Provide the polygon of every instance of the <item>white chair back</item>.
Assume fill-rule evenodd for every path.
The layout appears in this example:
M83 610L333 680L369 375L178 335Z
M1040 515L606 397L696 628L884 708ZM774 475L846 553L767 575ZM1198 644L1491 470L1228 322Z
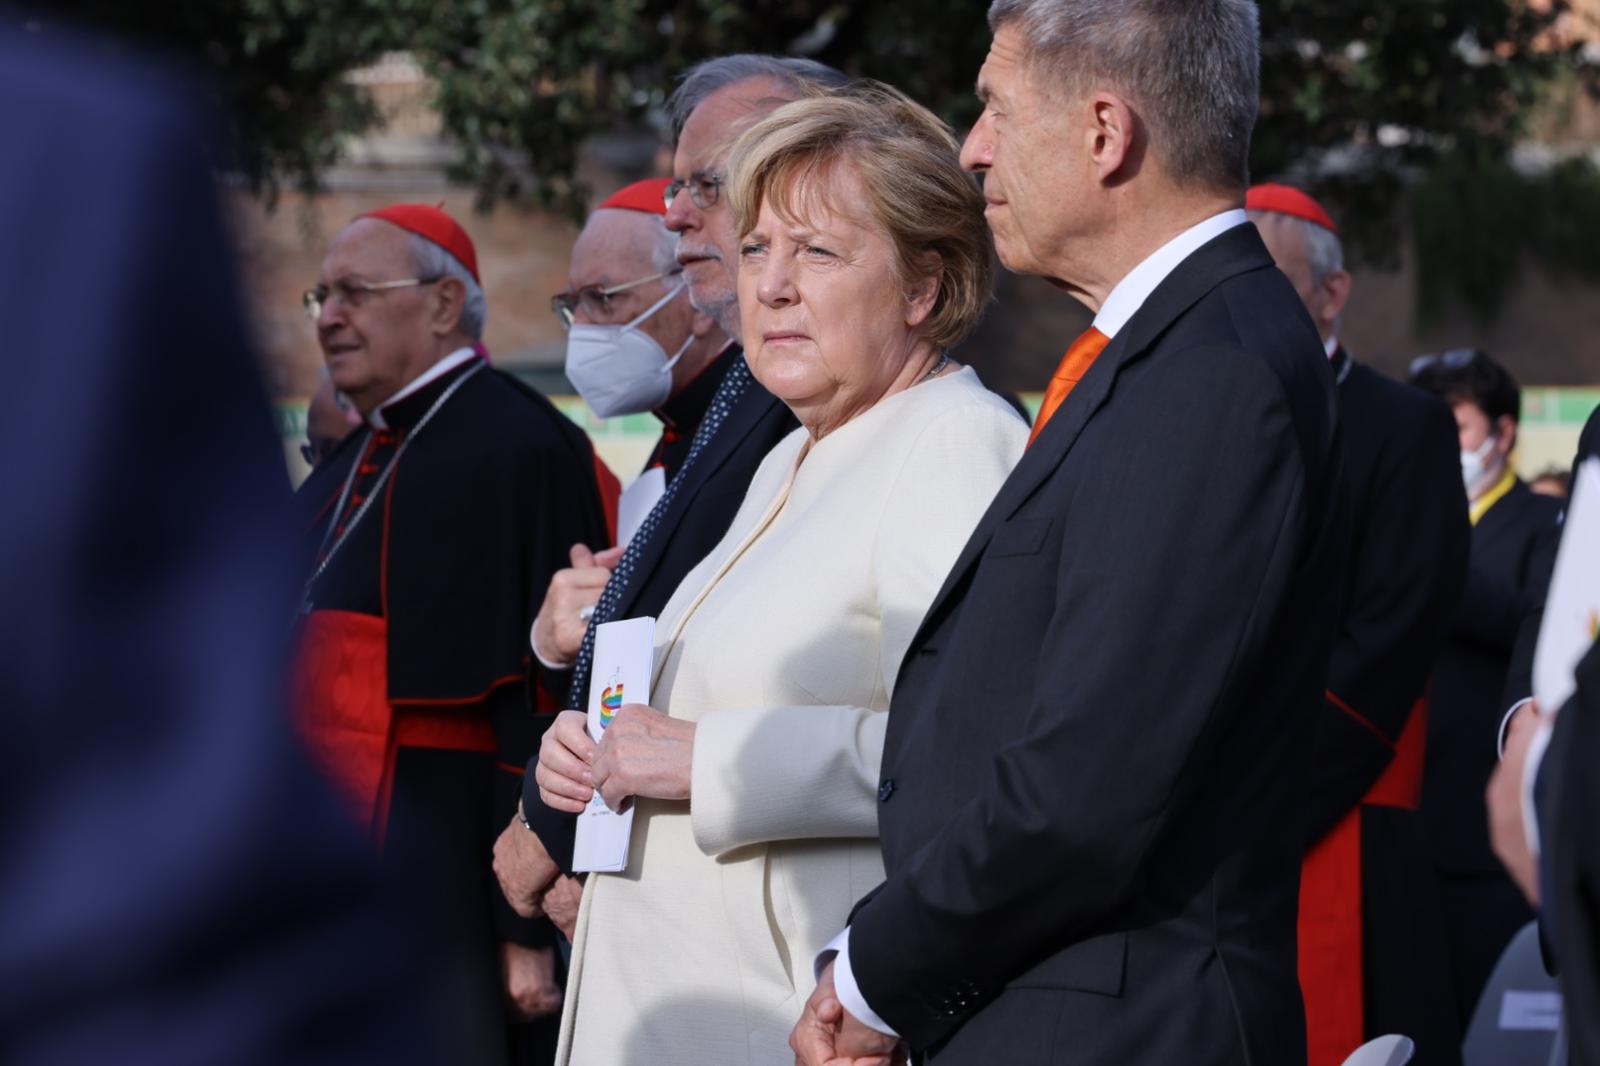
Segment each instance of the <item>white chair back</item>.
M1408 1037L1391 1034L1379 1037L1361 1046L1345 1060L1343 1066L1404 1066L1412 1059L1415 1049L1414 1042Z

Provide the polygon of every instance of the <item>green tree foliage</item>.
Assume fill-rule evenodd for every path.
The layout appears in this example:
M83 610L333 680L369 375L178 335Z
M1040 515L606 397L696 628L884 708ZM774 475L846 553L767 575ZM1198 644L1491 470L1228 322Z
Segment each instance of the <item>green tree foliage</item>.
M511 196L579 212L586 192L573 183L579 147L589 135L657 121L676 72L705 57L739 50L802 54L899 85L961 127L977 113L971 87L989 41L982 0L889 0L872 4L815 0L175 0L148 5L113 0L56 0L51 12L95 23L140 41L189 52L214 70L236 121L239 163L268 195L283 181L314 188L317 172L336 156L340 135L368 129L378 120L371 100L341 74L387 51L411 51L434 79L444 127L462 146L461 174L488 200ZM1423 303L1431 308L1451 294L1490 310L1515 264L1507 249L1550 256L1559 267L1593 273L1599 239L1593 170L1575 163L1534 179L1508 168L1510 152L1552 81L1587 86L1591 72L1576 47L1553 44L1550 29L1567 11L1567 0L1262 0L1263 100L1254 153L1256 174L1306 183L1338 207L1357 255L1392 263L1406 187L1413 189ZM1589 228L1578 235L1552 215L1519 215L1515 203L1549 194Z

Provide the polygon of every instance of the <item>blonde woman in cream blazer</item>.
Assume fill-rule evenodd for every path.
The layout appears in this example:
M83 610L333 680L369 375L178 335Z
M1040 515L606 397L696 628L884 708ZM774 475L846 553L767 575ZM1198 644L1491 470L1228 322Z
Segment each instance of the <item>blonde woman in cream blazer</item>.
M657 622L652 707L625 706L596 747L584 735L581 714L568 711L545 738L538 775L545 802L574 811L598 788L613 807L629 797L638 806L626 873L589 875L577 921L558 1061L581 1066L790 1063L789 1030L814 985L812 958L844 924L852 903L884 877L877 842L878 771L889 703L902 655L952 563L1023 449L1028 429L1011 409L945 353L972 323L989 287L989 253L980 197L939 120L897 94L871 86L850 94L791 103L748 131L733 150L728 191L741 236L737 277L747 356L754 377L793 408L803 424L765 458L725 539L682 583ZM891 205L910 200L919 210L896 213Z

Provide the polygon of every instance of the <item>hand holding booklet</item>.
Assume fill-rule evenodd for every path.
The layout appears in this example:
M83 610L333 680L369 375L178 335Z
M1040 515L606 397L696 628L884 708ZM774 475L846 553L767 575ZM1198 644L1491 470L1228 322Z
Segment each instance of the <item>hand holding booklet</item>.
M590 687L586 711L589 735L597 744L619 709L626 703L649 704L653 659L655 618L645 617L602 624L596 629ZM627 864L634 810L631 804L622 813L610 811L597 790L584 812L579 815L574 846L573 870L579 872L622 872Z

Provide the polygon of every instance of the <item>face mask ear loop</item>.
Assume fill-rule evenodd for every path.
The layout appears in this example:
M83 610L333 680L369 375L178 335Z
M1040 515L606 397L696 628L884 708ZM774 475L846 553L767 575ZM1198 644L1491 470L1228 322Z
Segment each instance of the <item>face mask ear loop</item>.
M688 347L693 343L696 338L692 331L691 331L677 350L666 362L663 368L663 372L670 372L677 364Z
M680 279L679 283L668 291L665 295L635 318L619 328L623 331L633 330L656 313L682 291L687 283Z

